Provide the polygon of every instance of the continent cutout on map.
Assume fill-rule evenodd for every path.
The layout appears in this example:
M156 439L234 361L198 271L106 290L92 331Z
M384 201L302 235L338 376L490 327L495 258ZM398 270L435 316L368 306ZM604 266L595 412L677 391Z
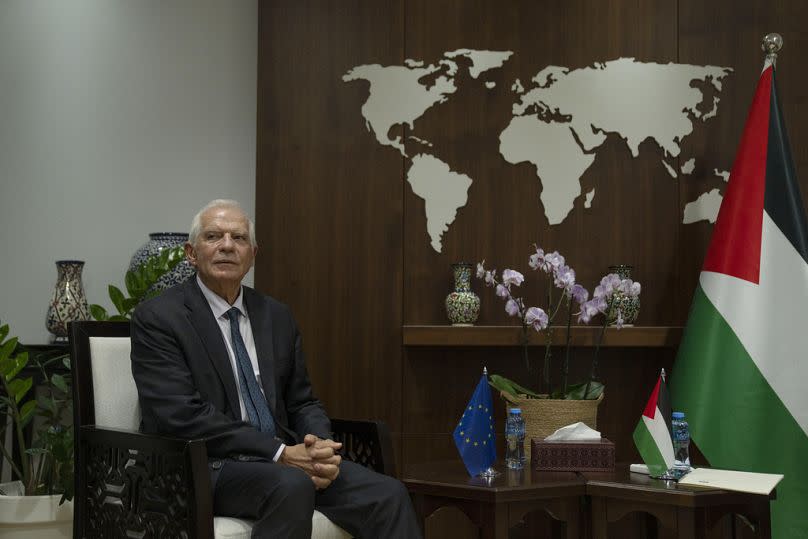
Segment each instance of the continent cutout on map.
M689 160L684 163L681 167L681 170L682 174L689 175L694 171L695 167L695 158L690 158Z
M517 78L512 85L511 88L512 91L519 94L524 93L525 90L520 80Z
M427 224L427 231L431 240L431 246L438 252L442 251L442 236L454 220L458 209L464 206L467 201L467 193L472 181L468 176L451 171L447 164L431 155L422 153L414 156L407 174L407 179L416 195L424 199Z
M683 224L690 224L699 221L706 220L713 224L716 220L722 199L719 189L716 188L699 196L698 199L687 204L684 209Z
M632 58L621 58L572 71L562 66L547 66L531 79L536 86L523 93L512 109L513 118L500 137L500 152L507 162L513 162L516 155L535 164L543 189L541 199L550 225L560 223L573 207L574 198L580 195L580 175L585 170L577 156L586 155L588 159L594 159L593 153L605 142L608 134L615 133L623 139L634 157L638 156L641 143L651 138L664 152L662 163L671 177L676 178L678 174L666 160L680 155L680 142L694 130L691 118L704 120L716 114L718 100L713 98L713 110L705 114L697 109L704 99L701 89L690 85L693 80L710 84L717 91L721 91L722 81L733 69L726 67L647 63L638 62ZM531 132L524 123L523 118L530 118L539 126L551 125L568 127L572 136L563 140L534 140L529 143L506 135L519 122L521 132ZM567 140L572 140L577 147L578 155L567 148ZM553 144L563 146L563 154L556 154ZM574 155L574 159L567 164L561 155ZM561 182L569 182L574 185L561 189L557 186ZM537 127L532 134L545 133L544 129ZM526 159L525 153L532 153L532 159ZM547 143L549 148L538 148ZM520 145L510 149L511 144Z
M500 134L500 152L506 161L513 164L528 162L534 165L543 188L540 197L545 209L545 214L551 225L561 223L572 209L575 198L581 194L580 178L586 170L594 161L594 154L585 153L575 139L569 124L552 122L543 122L535 115L514 117L509 124Z
M722 198L720 190L716 188L699 196L695 201L686 204L683 213L683 224L690 224L702 220L706 220L713 224L716 221ZM721 170L714 168L714 176L721 178L726 182L729 180L730 172Z
M445 58L456 58L459 56L464 56L468 58L472 61L472 65L469 69L469 74L473 79L477 79L483 72L501 67L509 58L514 53L511 51L495 51L481 50L460 49L453 51L444 53Z
M370 82L369 95L361 109L367 127L374 132L377 140L380 144L398 149L406 157L405 148L400 136L390 138L389 131L394 125L407 124L412 130L414 121L432 106L446 101L449 95L457 90L452 77L447 74L438 76L430 88L418 82L421 78L444 69L444 64L432 65L424 67L384 66L373 64L358 66L352 69L342 77L343 81L366 80Z
M603 143L606 133L615 133L624 139L634 157L638 157L640 144L651 137L671 158L680 155L680 141L692 132L693 125L688 115L699 118L703 115L696 107L703 101L702 91L689 85L692 80L709 81L717 91L721 91L721 80L731 72L731 68L682 64L639 63L634 58L620 58L615 60L571 71L565 67L553 66L545 68L532 79L539 86L527 91L513 108L514 115L520 116L537 110L541 114L551 113L571 116L570 123L588 151ZM602 136L590 136L594 131Z
M495 88L496 84L496 82L492 81L487 81L485 82L485 86L487 89L491 89Z
M502 66L513 53L512 51L492 51L465 49L443 53L445 57L434 64L424 66L424 62L411 59L405 60L405 66L382 66L378 64L370 64L357 66L348 71L341 79L345 82L365 80L370 83L369 95L361 109L367 128L372 130L380 144L396 148L403 156L407 157L404 145L400 136L390 137L390 129L394 126L404 124L414 130L414 122L433 106L447 101L450 95L458 91L454 78L458 70L457 63L447 58L465 57L471 60L469 74L476 79L483 72ZM441 72L430 85L420 82L422 78Z

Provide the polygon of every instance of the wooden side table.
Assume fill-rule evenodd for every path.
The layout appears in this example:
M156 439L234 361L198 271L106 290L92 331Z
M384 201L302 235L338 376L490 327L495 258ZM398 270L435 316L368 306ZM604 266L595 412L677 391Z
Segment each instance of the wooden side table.
M756 536L763 539L771 539L770 502L776 495L766 496L713 489L698 489L653 479L646 475L630 473L627 465L619 465L614 473L590 472L579 474L587 480L586 492L591 498L591 522L593 539L606 539L608 523L617 521L632 512L644 512L653 515L659 523L659 537L700 539L710 537L710 532L721 518L729 514L740 514L754 526Z
M542 508L555 519L566 523L566 538L573 539L581 537L581 499L585 493L585 480L578 474L571 472L540 472L527 469L519 471L507 470L502 463L496 467L502 474L490 480L477 477L470 477L460 461L448 461L415 466L405 472L403 481L413 497L415 508L424 530L426 518L442 507L454 506L464 513L480 530L482 538L506 539L510 528L515 525L529 512Z

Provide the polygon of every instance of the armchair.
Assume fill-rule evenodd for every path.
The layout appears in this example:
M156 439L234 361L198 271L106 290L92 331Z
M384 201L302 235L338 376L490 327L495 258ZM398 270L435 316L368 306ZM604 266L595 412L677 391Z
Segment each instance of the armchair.
M140 414L136 387L131 374L129 328L128 322L86 322L72 322L69 333L72 362L74 408L76 492L74 506L74 538L192 538L196 539L249 538L252 526L250 521L212 515L212 496L205 440L187 440L139 433ZM332 419L334 439L343 443L342 457L389 475L395 474L389 431L383 423ZM314 512L312 537L341 539L351 537L320 513Z

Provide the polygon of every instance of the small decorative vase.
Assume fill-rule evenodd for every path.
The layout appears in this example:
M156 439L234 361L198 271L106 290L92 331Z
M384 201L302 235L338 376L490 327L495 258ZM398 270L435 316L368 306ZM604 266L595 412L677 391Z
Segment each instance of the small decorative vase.
M89 320L89 310L81 278L83 267L86 262L75 260L60 260L55 262L58 273L56 285L47 312L46 327L50 333L55 334L54 342L66 342L68 331L67 326L69 321L78 320Z
M611 325L616 323L618 310L622 316L624 325L633 325L638 316L640 307L640 301L639 297L632 297L618 291L613 294L612 305L608 317L608 323ZM622 279L627 279L631 278L631 272L634 266L626 265L609 266L610 273L615 273Z
M480 305L480 299L471 289L470 284L471 278L472 264L463 262L452 264L454 279L455 290L447 296L445 301L447 316L454 326L470 326L476 321L479 315Z
M149 258L160 253L163 249L184 245L188 238L188 233L168 232L149 233L149 240L139 248L133 255L130 261L128 270L133 270L142 264ZM189 264L187 260L183 260L170 272L162 276L148 291L161 291L169 288L186 280L195 273L194 268Z

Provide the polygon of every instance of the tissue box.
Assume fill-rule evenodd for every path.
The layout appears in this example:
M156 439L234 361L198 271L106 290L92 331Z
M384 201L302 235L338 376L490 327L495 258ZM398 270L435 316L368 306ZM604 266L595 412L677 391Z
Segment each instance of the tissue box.
M615 449L614 443L605 438L601 438L600 441L546 441L534 437L531 441L531 464L533 469L548 471L614 471Z

